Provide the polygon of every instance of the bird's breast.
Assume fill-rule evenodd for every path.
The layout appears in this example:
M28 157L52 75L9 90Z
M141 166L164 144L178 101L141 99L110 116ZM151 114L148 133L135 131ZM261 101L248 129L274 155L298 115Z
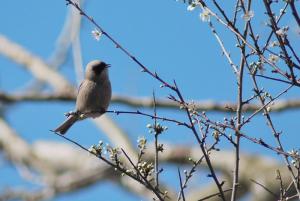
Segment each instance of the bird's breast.
M94 82L89 80L85 80L81 85L78 92L76 103L76 110L83 113L96 113L92 116L94 117L99 116L101 115L100 111L107 110L111 97L111 85L109 81L103 82Z

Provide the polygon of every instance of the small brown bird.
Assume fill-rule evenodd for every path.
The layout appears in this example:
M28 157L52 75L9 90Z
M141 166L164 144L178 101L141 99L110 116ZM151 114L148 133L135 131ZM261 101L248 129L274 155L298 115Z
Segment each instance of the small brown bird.
M76 101L76 108L75 112L68 114L68 118L60 125L53 131L64 135L67 131L76 121L91 117L94 118L101 116L107 109L109 105L111 98L111 84L109 79L108 70L109 65L99 60L95 60L88 63L86 69L85 78L79 87L77 96Z

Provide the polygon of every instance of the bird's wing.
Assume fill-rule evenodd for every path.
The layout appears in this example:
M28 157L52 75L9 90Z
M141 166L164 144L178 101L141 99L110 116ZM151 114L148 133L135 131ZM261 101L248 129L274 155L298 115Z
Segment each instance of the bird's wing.
M83 83L84 82L81 82L78 88L77 93L78 94Z

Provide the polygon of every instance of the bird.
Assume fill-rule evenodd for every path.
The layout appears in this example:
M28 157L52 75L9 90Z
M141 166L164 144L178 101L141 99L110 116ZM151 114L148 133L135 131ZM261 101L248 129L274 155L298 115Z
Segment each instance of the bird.
M108 68L111 66L100 60L93 60L87 64L84 79L80 85L78 91L76 99L76 107L75 112L71 112L66 114L67 118L64 122L55 129L53 131L62 135L64 135L73 124L80 120L88 118L93 118L100 117L104 113L105 113L109 105L111 98L112 89L111 88L111 83L109 77Z

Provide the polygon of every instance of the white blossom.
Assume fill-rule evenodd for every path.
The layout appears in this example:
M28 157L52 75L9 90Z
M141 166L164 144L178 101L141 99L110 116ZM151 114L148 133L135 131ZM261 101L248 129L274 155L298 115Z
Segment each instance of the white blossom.
M187 8L188 11L192 11L196 8L196 4L192 3L193 4L190 4Z
M269 47L275 47L280 45L278 41L274 41L270 43L269 42Z
M268 60L273 63L274 63L278 62L279 58L279 57L273 54L270 54Z
M202 10L202 13L200 13L200 18L203 22L207 22L210 21L210 17L211 13L210 14L209 8L208 10L205 6Z
M287 30L288 32L289 28L290 27L287 26L283 27L280 29L276 31L276 34L282 37L286 36L287 34Z
M251 10L249 11L248 11L244 14L242 16L243 19L247 22L251 20L251 18L255 17L254 16L254 12Z
M102 32L96 29L95 29L91 32L93 37L98 41L99 41L101 36L102 36Z
M285 14L287 12L283 9L280 9L280 14Z

